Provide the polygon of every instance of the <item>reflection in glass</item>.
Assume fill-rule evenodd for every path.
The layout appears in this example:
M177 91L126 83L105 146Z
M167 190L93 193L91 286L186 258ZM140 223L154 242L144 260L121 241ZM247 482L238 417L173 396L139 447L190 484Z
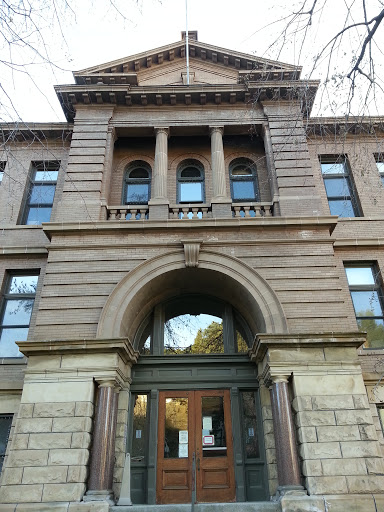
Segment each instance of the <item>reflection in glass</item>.
M202 401L201 405L202 409L202 431L203 453L203 457L212 457L225 456L227 455L225 427L224 418L224 411L223 396L213 396L211 397L202 397Z
M365 346L368 348L383 348L384 340L384 323L383 319L367 318L358 318L357 322L359 330L363 332L367 332L367 342Z
M337 215L341 217L354 217L355 215L351 199L337 200L335 200L329 199L329 203L330 211L331 215Z
M7 300L4 313L3 320L3 325L9 326L12 325L29 325L32 310L34 301L33 299L28 299L26 300Z
M4 416L0 416L0 474L2 469L8 441L12 423L13 416L11 415Z
M246 391L241 393L242 398L243 418L243 436L245 447L246 458L255 458L260 456L258 438L257 432L256 401L255 403L256 397L255 392L251 391Z
M164 458L188 458L188 448L184 449L182 445L183 443L179 443L179 431L188 431L188 398L166 398L165 409L165 429L164 452Z
M342 174L346 172L344 162L333 162L331 163L321 163L321 166L322 174Z
M164 352L168 354L195 354L224 353L223 332L222 319L212 315L202 314L194 315L186 314L171 318L165 323L164 330Z
M351 294L355 310L357 316L382 316L382 310L377 291L352 291Z
M132 448L131 453L132 457L144 457L146 454L147 423L147 406L148 398L146 394L135 394L134 398L133 425Z
M203 202L203 186L202 182L184 182L179 184L180 186L180 202Z
M11 279L9 293L28 293L35 294L38 280L38 276L28 276L22 275L20 276L13 276Z
M373 284L375 283L373 274L372 267L346 267L346 272L349 285L362 285Z
M254 185L254 181L247 181L234 181L232 182L233 200L256 200Z
M28 328L2 328L1 333L0 339L1 355L3 357L21 357L23 356L20 352L15 342L18 341L26 341L28 334Z

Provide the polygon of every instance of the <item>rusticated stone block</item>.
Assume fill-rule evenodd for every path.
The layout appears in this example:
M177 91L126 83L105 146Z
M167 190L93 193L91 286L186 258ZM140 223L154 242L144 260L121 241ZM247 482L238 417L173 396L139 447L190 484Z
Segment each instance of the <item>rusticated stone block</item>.
M335 395L333 396L314 396L312 399L313 410L326 410L349 409L354 409L354 403L352 395Z
M272 410L271 406L263 406L262 409L262 414L263 420L271 420L273 419L272 414Z
M8 467L38 466L43 466L47 465L48 457L48 450L17 450L9 453L7 464Z
M274 449L266 449L266 459L268 464L275 464L277 463L276 456L276 450Z
M34 406L34 404L20 404L18 413L18 417L19 419L24 418L32 418Z
M67 483L65 484L45 484L42 499L43 502L50 501L80 501L85 493L85 484L79 483Z
M295 397L292 402L292 407L295 412L306 411L312 410L312 400L310 396L298 396L300 397Z
M327 505L327 512L369 512L382 512L383 508L376 508L375 503L372 496L364 495L353 495L328 495L324 497L325 502Z
M30 434L28 449L42 449L65 448L69 448L71 444L71 440L72 434L56 433L48 433L44 434Z
M374 425L359 425L358 427L360 432L360 436L361 440L377 440L377 433L376 429Z
M341 458L342 456L339 443L333 442L328 443L306 443L300 446L300 456L304 459L318 459L337 458Z
M50 418L51 417L56 418L61 417L74 416L75 408L75 402L50 403L49 402L45 403L36 403L33 414L34 417Z
M23 468L6 468L2 473L2 479L1 481L2 485L16 485L21 483L22 479L23 472Z
M35 484L40 483L44 484L49 483L65 483L67 475L67 466L56 467L46 466L44 467L28 467L24 468L22 483L25 484Z
M11 503L40 502L42 497L43 485L39 484L40 485L14 485L6 486L1 488L1 497L2 503Z
M67 481L69 483L85 483L88 475L88 468L84 466L69 466L68 468Z
M92 422L91 418L87 417L73 417L69 418L54 418L53 423L52 432L91 432L92 428Z
M348 492L346 477L342 476L320 476L316 477L306 477L306 487L311 494L347 494Z
M346 426L333 426L317 427L316 429L319 442L342 441L349 441L360 440L360 433L358 425L348 425Z
M89 448L91 443L91 436L89 433L85 432L76 432L72 434L72 437L71 448Z
M342 453L344 458L365 457L380 457L379 448L378 443L373 441L353 441L349 442L341 442L340 444Z
M49 465L86 465L88 461L89 454L88 450L84 449L54 449L49 451Z
M28 419L21 419L17 420L16 429L18 433L36 433L51 432L52 428L52 419L48 418L32 418Z
M275 438L273 433L269 433L271 434L266 434L264 437L264 441L266 449L274 449L275 447Z
M365 461L367 469L368 474L384 475L384 460L381 458L366 458Z
M300 443L308 442L309 443L313 443L317 442L316 428L314 427L301 427L297 429L297 436Z
M322 497L310 496L304 496L284 495L281 500L281 510L284 512L326 512L324 501Z
M369 410L351 410L347 411L335 411L337 425L368 425L373 424L372 416Z
M370 407L369 401L367 395L354 395L353 398L355 409L369 409Z
M109 506L107 502L102 502L98 501L100 502L77 503L73 503L69 505L68 512L109 512Z
M384 487L384 476L380 475L381 476L366 475L368 476L346 476L349 489L350 493L379 493L383 491Z
M75 416L93 417L94 408L93 404L90 402L76 402L75 411Z
M27 449L28 445L29 439L30 434L16 434L13 438L12 449L14 450L18 450Z
M364 458L356 458L352 459L325 459L321 461L324 476L334 476L357 475L363 475L367 474L366 466Z
M296 422L298 427L309 426L331 425L335 425L335 416L333 411L312 411L308 412L298 412L296 415Z
M303 467L302 468L304 477L305 476L322 476L323 472L321 462L320 460L305 460L303 463Z

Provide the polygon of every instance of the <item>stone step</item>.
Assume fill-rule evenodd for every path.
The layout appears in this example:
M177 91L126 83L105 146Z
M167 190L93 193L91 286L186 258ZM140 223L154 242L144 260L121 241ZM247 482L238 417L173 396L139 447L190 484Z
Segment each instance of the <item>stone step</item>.
M281 507L279 503L273 502L246 502L244 503L215 503L195 504L193 508L191 504L150 505L115 506L110 507L110 512L281 512Z

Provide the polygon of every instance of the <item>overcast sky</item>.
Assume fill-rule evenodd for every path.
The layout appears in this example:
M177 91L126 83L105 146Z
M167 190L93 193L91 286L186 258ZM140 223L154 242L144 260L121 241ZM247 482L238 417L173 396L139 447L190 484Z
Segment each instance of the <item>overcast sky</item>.
M0 100L4 106L1 115L2 120L19 117L25 121L65 121L53 88L54 84L73 83L71 71L81 69L127 56L179 40L181 31L185 29L185 0L142 0L138 6L136 0L114 0L126 20L112 7L108 0L70 0L75 12L67 8L60 13L61 27L54 20L54 11L42 9L38 24L46 49L55 66L44 66L39 63L40 59L23 48L13 47L11 58L6 45L1 48L2 60L12 59L18 63L25 62L32 64L10 74L9 66L0 66L1 85L9 96L8 101L2 93ZM278 58L284 62L304 64L304 75L310 74L313 63L314 49L324 44L342 25L345 15L345 5L349 0L328 0L331 6L320 11L303 48L291 41L284 45L283 51L279 56L277 47L268 50L269 45L277 36L283 25L272 23L293 11L293 3L285 1L236 0L232 2L220 0L188 0L189 30L198 30L198 40L222 47L256 55ZM352 48L356 47L356 40L349 35L345 40L345 45L337 49L337 60L330 71L331 77L350 64ZM331 96L321 95L315 113L332 114L332 100L340 106L348 91L339 87L337 95L333 90ZM383 69L384 27L380 27L375 47L376 75L383 75ZM378 107L370 100L368 113L384 113L384 102L380 101ZM327 69L324 64L316 69L310 78L324 78ZM380 0L369 0L369 8L373 10L368 14L372 17L380 4ZM359 20L357 5L361 0L349 1L355 5L354 17L348 21ZM44 5L48 0L30 0L32 5ZM356 106L356 113L362 103L360 99ZM39 40L37 33L33 39Z

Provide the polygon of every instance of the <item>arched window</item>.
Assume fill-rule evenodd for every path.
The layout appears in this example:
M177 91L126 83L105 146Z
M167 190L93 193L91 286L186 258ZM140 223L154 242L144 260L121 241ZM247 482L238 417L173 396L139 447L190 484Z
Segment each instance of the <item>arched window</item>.
M204 180L204 169L201 163L196 160L190 159L184 161L179 165L177 173L177 203L203 203L205 199Z
M128 165L125 173L124 182L124 187L123 204L147 204L150 198L151 172L150 166L145 161L135 161Z
M259 196L257 180L257 171L255 163L251 160L247 158L239 158L232 161L229 166L231 189L231 194L233 202L248 201L259 201Z

